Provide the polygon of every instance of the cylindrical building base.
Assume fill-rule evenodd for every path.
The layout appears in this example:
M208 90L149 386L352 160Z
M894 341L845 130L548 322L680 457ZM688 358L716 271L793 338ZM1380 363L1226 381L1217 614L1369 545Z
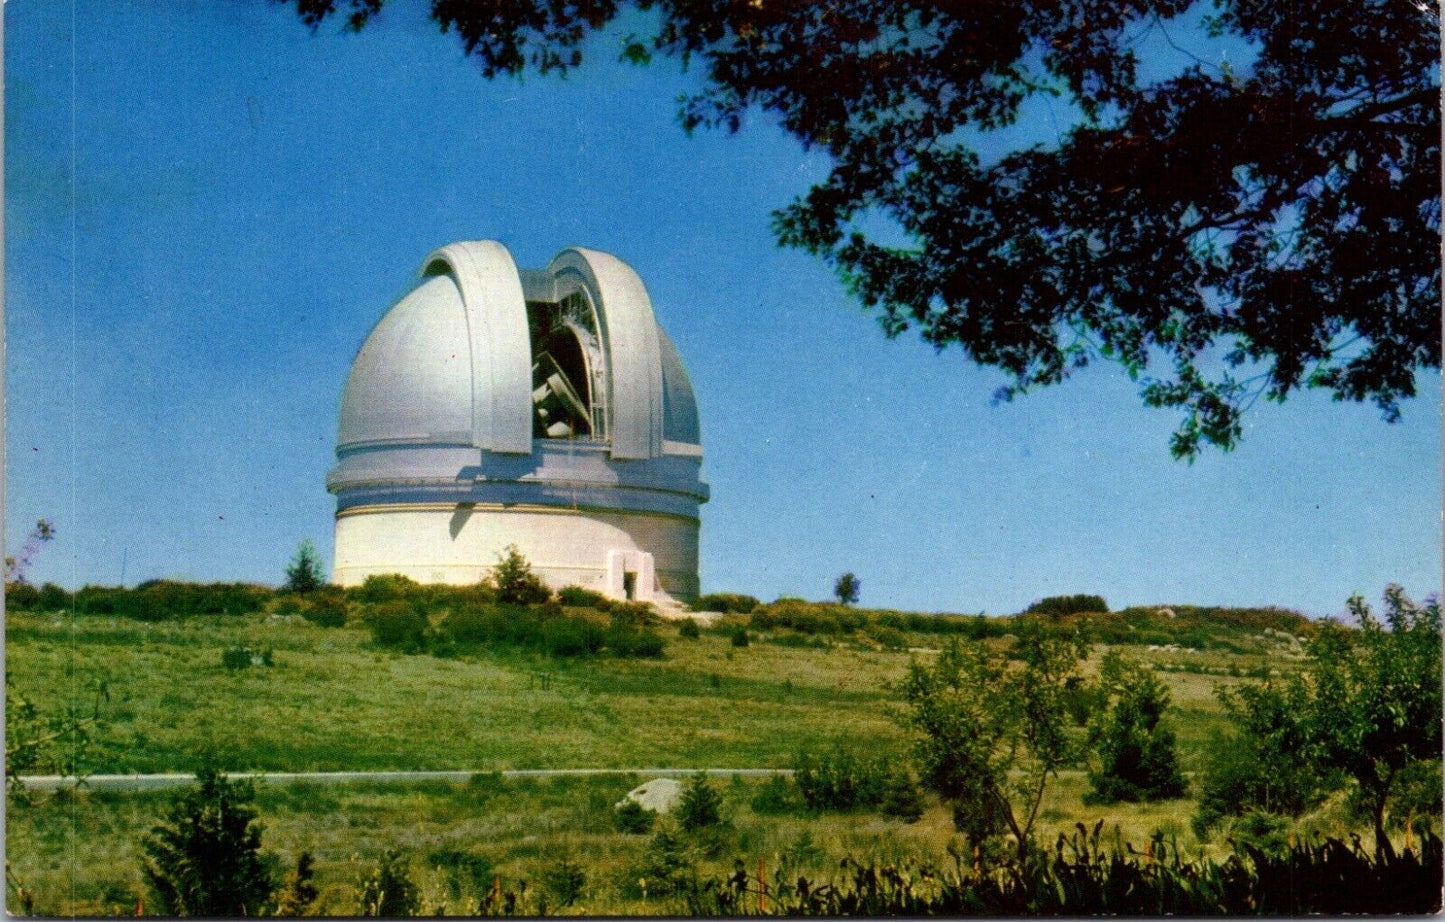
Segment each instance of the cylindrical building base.
M698 593L698 522L692 519L664 514L474 503L417 503L348 507L337 514L333 581L344 586L358 585L371 575L400 574L422 583L473 584L485 578L509 545L514 545L553 590L575 585L616 598L665 603L694 600Z

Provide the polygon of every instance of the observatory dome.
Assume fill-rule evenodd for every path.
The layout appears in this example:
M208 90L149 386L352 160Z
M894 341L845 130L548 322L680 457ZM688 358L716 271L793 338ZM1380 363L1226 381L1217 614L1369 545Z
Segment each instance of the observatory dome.
M337 499L335 582L356 585L371 575L397 573L423 582L472 583L483 579L508 545L515 545L553 588L576 584L615 597L664 602L696 597L699 508L709 495L700 475L702 451L695 395L679 354L656 320L644 285L629 266L609 254L577 248L564 250L543 270L518 270L506 248L493 240L449 244L424 260L419 283L382 317L357 354L342 393L336 464L326 483Z

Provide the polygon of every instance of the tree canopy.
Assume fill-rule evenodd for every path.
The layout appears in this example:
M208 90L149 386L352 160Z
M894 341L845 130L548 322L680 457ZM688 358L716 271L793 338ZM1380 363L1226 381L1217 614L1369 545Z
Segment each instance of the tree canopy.
M653 32L624 39L620 56L640 63L661 55L703 64L700 90L680 102L682 125L738 128L750 108L768 113L804 145L831 155L830 176L774 214L778 240L821 257L893 337L912 327L939 349L952 346L1007 375L1002 400L1061 380L1094 360L1117 361L1138 384L1144 404L1183 412L1170 451L1190 459L1206 444L1231 449L1242 435L1241 415L1259 396L1280 401L1300 388L1320 388L1342 401L1371 401L1393 422L1421 370L1440 367L1440 144L1437 14L1424 0L1284 5L1251 0L1094 0L940 3L917 0L836 0L827 4L749 0L430 0L431 15L444 32L454 31L486 75L562 72L581 64L583 43L629 8L649 11ZM992 157L987 139L1017 122L1040 99L1064 113L1054 138ZM1184 34L1200 28L1240 49L1239 62L1202 60L1160 75L1146 49L1169 47L1190 58ZM336 15L358 30L381 12L386 0L289 0L313 27Z

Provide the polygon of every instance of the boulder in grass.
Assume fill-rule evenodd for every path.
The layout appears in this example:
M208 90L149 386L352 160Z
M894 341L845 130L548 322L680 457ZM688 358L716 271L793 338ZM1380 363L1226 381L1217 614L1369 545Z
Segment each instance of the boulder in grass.
M682 786L679 781L669 778L657 778L649 781L629 792L619 806L629 801L637 803L643 808L659 814L666 814L680 801L682 794Z

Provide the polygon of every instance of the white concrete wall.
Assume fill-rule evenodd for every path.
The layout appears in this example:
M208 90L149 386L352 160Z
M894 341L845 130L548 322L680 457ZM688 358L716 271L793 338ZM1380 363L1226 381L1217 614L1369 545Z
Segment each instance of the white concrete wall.
M620 592L615 574L609 579L609 553L618 551L650 553L656 577L656 601L691 600L698 595L698 523L687 519L662 515L539 507L462 506L430 503L405 506L358 507L337 513L333 581L343 586L358 585L371 575L397 573L423 583L472 584L484 579L506 545L515 544L541 578L556 590L572 584L617 597ZM649 587L639 585L638 599L647 599Z

